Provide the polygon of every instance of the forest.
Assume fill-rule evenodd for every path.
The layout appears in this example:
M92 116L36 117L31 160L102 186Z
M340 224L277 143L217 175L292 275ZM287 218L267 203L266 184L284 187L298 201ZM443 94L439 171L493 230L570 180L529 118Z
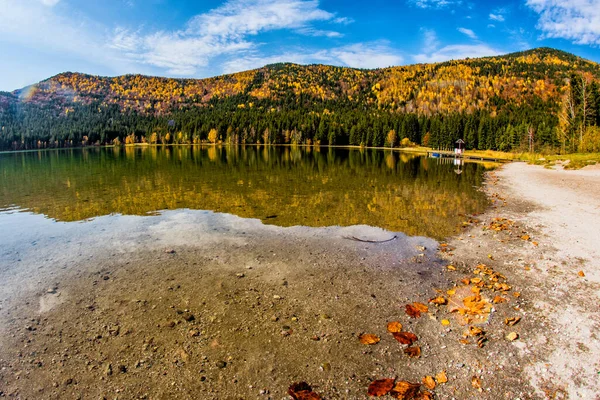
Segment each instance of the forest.
M319 65L274 64L255 70L205 79L176 79L129 75L109 78L75 73L64 73L15 92L0 92L0 150L12 150L99 145L154 144L192 144L211 143L244 144L350 145L373 147L403 147L420 145L440 149L452 149L456 140L463 139L468 149L486 149L506 151L536 151L560 153L600 151L600 65L549 47L501 56L367 70Z

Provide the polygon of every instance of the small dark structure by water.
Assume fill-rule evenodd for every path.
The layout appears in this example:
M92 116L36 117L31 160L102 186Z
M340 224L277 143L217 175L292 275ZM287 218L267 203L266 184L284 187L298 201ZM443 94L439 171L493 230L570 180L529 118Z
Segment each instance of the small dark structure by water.
M465 148L465 142L461 139L460 139L455 142L456 143L455 152L456 155L460 155L464 154Z

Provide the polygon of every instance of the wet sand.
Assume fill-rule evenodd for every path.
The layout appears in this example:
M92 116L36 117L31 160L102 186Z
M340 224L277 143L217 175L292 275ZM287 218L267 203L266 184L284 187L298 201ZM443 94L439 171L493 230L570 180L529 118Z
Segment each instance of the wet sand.
M581 180L580 189L590 195L590 182L597 182L597 173L550 171L521 164L512 164L489 176L486 190L495 204L484 216L466 217L465 231L443 246L432 240L365 227L337 228L280 228L224 214L182 210L149 217L108 216L81 223L55 223L35 214L17 213L0 217L0 396L26 399L113 398L184 399L284 399L290 384L304 380L326 398L367 398L367 388L373 379L394 378L416 382L445 370L449 380L432 390L439 399L594 398L598 388L598 346L594 334L598 317L598 290L593 253L586 251L589 222L598 221L598 196L585 197L572 186L562 187L556 177ZM424 302L456 286L482 262L505 276L511 290L503 294L509 302L495 305L482 326L487 340L483 347L462 343L466 327L445 307L429 306L429 312L416 319L405 314L406 303ZM416 334L422 351L421 358L408 358L403 347L385 330L388 321L400 321L406 330ZM583 208L582 224L561 221L575 200ZM370 347L358 342L360 333L376 333L382 341ZM496 217L514 221L510 228L497 232L488 228ZM569 198L539 194L534 188L546 186L550 193L575 193ZM504 318L521 317L519 324L508 328ZM569 236L556 234L562 223L568 223ZM365 243L351 238L380 241L398 237L386 243ZM513 342L504 337L513 330L521 336ZM485 291L481 294L490 299L498 293ZM474 376L481 382L481 388L473 386ZM554 198L559 203L543 203Z

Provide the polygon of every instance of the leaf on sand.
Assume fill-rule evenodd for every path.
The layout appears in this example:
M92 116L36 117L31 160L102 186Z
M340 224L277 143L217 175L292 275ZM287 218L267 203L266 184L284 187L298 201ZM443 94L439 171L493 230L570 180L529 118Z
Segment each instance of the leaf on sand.
M521 319L521 317L512 317L510 318L506 318L505 320L505 324L509 326L513 326L518 323Z
M456 267L453 265L448 265L446 268L450 271L456 271Z
M405 381L398 381L395 385L390 394L397 399L404 400L410 400L414 398L419 394L421 384L416 383L412 383Z
M530 237L529 235L525 235L521 236L521 239L525 241L527 241L531 238Z
M507 299L503 297L499 296L495 296L493 300L493 303L496 304L503 303L507 301Z
M413 347L409 347L404 350L404 353L408 355L409 357L414 358L419 358L421 355L421 349L419 346L415 346Z
M422 381L425 386L429 389L433 390L435 388L436 384L436 383L433 377L431 376L425 376Z
M578 276L583 277L585 277L585 273L583 271L579 271L578 274Z
M428 306L422 303L418 302L414 302L413 305L413 307L420 311L422 313L427 313L429 309Z
M482 383L480 378L476 376L473 376L471 380L471 383L474 388L480 390L481 392L482 388Z
M290 386L288 390L288 394L295 400L320 400L322 396L312 391L312 387L308 383L304 382L298 382L300 383L295 383Z
M394 322L388 322L387 327L387 331L391 333L397 333L402 331L402 325L401 323L397 321L392 321Z
M380 342L380 338L376 335L372 334L361 334L359 337L360 343L367 345L372 345L376 344Z
M430 303L437 305L446 305L448 301L447 300L446 298L442 296L438 296L429 300Z
M471 336L479 336L484 334L484 332L481 328L473 326L470 326L469 328L468 335Z
M425 312L427 311L422 311L422 308L420 307L415 306L414 304L418 304L419 303L414 303L412 304L408 304L405 306L407 315L412 318L418 318L421 316L421 312Z
M507 335L506 334L506 339L510 341L514 341L518 339L519 337L519 336L516 332L512 332Z
M433 400L434 398L432 393L428 391L424 391L416 397L413 399L418 400Z
M399 332L397 333L393 333L394 338L399 342L402 344L411 345L416 341L418 340L418 338L415 334L408 332Z
M440 373L436 374L435 379L438 384L443 384L448 382L448 379L446 375L446 371L441 371Z
M441 322L441 323L443 326L447 326L450 325L450 321L446 319L443 319Z
M378 397L387 395L394 387L395 379L379 379L381 380L376 380L371 383L368 388L368 396Z

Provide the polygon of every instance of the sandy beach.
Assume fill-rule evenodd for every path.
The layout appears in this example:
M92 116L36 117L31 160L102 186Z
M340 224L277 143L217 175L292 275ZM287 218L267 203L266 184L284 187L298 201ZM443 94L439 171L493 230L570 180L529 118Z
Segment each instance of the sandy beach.
M385 378L421 383L427 377L435 377L433 387L420 389L442 399L596 399L600 390L600 346L597 336L599 309L600 169L591 167L578 171L551 170L514 162L488 174L485 190L493 204L484 215L466 216L462 233L443 242L368 227L332 228L276 227L224 214L188 210L170 211L151 217L108 216L81 223L54 223L39 215L16 212L2 219L0 238L0 397L19 399L285 399L291 383L306 382L324 398L368 399L367 389L373 380ZM467 287L468 295L479 294L484 311L463 317L452 308ZM388 322L402 323L402 331L416 334L420 355L411 354L387 329ZM420 316L408 315L406 306L416 302L427 306ZM367 332L381 341L367 346L358 339ZM442 296L450 305L429 301Z

